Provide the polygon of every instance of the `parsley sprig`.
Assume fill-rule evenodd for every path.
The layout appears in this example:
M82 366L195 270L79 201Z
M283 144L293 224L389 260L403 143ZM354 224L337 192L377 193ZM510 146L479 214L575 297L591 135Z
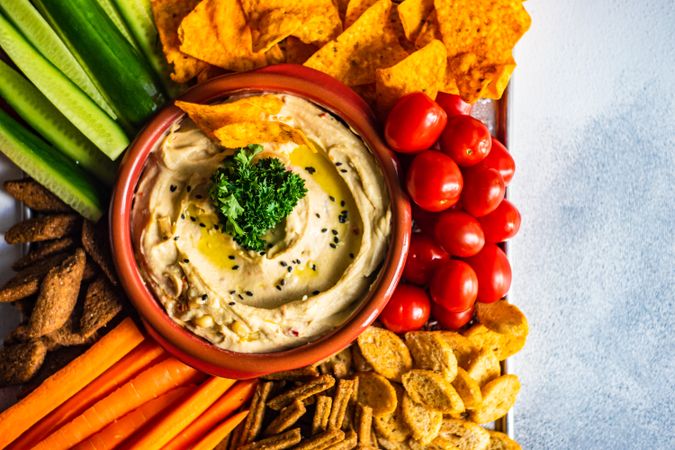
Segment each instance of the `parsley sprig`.
M213 175L209 195L217 210L226 232L233 236L235 241L247 250L263 251L266 245L263 236L288 216L307 192L304 181L300 176L287 169L278 158L263 158L253 163L253 158L264 149L259 144L251 144L246 147L238 148L233 156L226 158Z

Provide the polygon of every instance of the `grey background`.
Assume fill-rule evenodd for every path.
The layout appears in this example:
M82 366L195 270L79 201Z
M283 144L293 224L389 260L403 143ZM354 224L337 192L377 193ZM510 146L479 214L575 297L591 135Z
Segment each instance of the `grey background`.
M529 318L531 333L525 349L514 358L514 372L520 376L523 386L515 411L515 434L525 449L675 449L675 347L674 343L675 237L675 1L594 0L535 0L524 2L533 19L532 28L517 48L510 145L518 166L510 194L523 216L522 230L510 246L514 280L510 299L521 306Z
M533 26L518 48L512 112L511 147L519 167L509 193L523 214L523 228L510 247L514 276L511 297L528 315L532 331L526 348L513 359L513 369L524 384L515 411L516 438L528 449L675 449L675 332L674 304L675 278L675 196L675 2L667 0L531 0L525 3L533 18ZM4 193L0 193L0 231L16 221L18 210ZM0 283L10 275L6 269L18 254L0 239ZM11 309L0 304L0 337L17 320ZM13 168L0 160L0 180L16 175ZM13 394L0 390L0 403L6 403Z

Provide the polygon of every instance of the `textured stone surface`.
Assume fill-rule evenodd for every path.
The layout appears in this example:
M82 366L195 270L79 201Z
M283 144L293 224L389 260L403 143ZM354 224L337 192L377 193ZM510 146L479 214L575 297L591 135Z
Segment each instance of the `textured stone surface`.
M510 247L514 280L510 298L526 311L531 325L531 336L523 352L514 358L514 371L520 375L523 385L515 414L516 438L528 449L675 449L675 318L674 314L675 266L675 1L592 0L540 1L525 2L533 18L533 27L518 48L511 144L518 167L510 195L523 214L522 231Z

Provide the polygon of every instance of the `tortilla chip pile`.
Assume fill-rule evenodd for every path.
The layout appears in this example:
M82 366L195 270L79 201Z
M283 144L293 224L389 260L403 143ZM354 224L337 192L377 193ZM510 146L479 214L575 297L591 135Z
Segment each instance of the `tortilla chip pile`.
M480 426L504 416L515 402L520 386L518 377L501 372L500 362L523 348L528 331L527 319L518 308L504 301L491 304L477 304L477 321L461 334L449 331L425 331L409 332L402 338L388 330L376 327L368 328L352 346L315 365L292 371L266 376L258 387L247 418L231 436L228 448L246 450L267 448L328 449L376 448L395 449L460 449L467 450L520 449L519 445L507 436Z
M5 239L9 244L30 244L30 251L11 266L18 272L0 291L0 302L14 302L27 320L10 334L0 351L0 385L24 383L32 378L42 366L48 352L65 347L85 344L95 340L99 331L121 312L123 298L116 287L118 283L111 263L109 249L101 246L108 242L106 230L85 220L34 180L7 181L4 186L8 193L31 208L34 217L15 225L6 232Z
M152 0L153 13L167 60L173 67L172 79L183 84L197 77L199 82L224 71L244 71L280 62L297 63L325 72L354 88L382 112L387 111L398 97L410 92L423 91L433 98L440 91L461 95L465 101L473 102L480 98L500 98L515 66L511 50L529 27L530 19L520 0L406 0L397 5L390 0L305 0L298 2L278 0Z

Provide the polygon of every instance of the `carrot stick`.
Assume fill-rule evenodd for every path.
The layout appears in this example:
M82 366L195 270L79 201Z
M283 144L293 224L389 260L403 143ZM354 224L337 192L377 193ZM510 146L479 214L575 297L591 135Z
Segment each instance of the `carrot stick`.
M50 377L25 398L0 414L0 449L5 447L37 422L91 382L136 347L144 338L132 320L127 318L97 342L90 347L87 351Z
M205 435L215 426L229 416L251 398L255 389L257 382L253 380L239 382L224 394L201 415L189 425L164 447L164 450L180 450L188 448Z
M99 431L107 425L150 400L155 398L174 388L185 384L194 380L199 374L196 370L173 358L168 358L143 371L133 379L93 405L76 418L53 433L34 447L35 450L52 450L67 449L78 443Z
M247 416L248 410L240 412L227 419L215 428L208 434L193 446L191 450L212 450L231 433L234 428Z
M141 450L159 450L208 408L236 382L234 380L216 377L212 377L198 388L193 394L188 397L179 405L154 425L130 445L130 449Z
M195 389L195 386L183 386L172 390L159 397L144 404L120 419L113 422L100 431L81 442L72 449L76 450L109 450L114 448L158 415L164 412L172 405L191 390Z
M116 388L127 382L154 361L164 354L163 349L156 344L148 341L141 344L131 352L83 389L65 402L15 441L7 450L30 448L45 438L52 432L70 421L96 402L106 396Z

